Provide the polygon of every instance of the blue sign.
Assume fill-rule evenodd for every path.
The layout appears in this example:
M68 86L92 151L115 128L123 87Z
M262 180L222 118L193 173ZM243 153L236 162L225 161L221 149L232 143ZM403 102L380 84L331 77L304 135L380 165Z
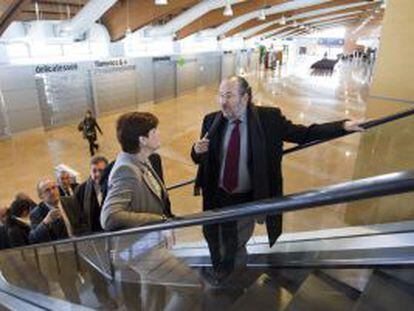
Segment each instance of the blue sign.
M332 38L322 38L318 39L318 45L333 46L340 46L344 45L345 41L344 39Z

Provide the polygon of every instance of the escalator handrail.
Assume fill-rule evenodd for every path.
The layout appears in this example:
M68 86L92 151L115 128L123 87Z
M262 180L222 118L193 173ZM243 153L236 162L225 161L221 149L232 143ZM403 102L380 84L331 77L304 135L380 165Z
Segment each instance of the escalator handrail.
M111 232L102 233L43 243L8 249L3 251L18 251L28 249L34 249L65 244L117 237L134 234L142 234L155 231L168 230L182 228L191 226L202 225L225 222L247 217L256 217L266 215L273 215L305 209L360 200L409 192L414 191L414 170L407 170L346 182L286 196L282 197L232 206L218 210L214 210L191 214L159 223L155 223L142 226L135 228L127 229Z
M414 109L409 109L398 113L389 115L388 116L372 120L361 123L359 126L366 130L381 125L407 117L414 114ZM289 154L295 152L308 148L312 146L320 144L336 139L353 134L358 132L347 132L331 138L318 140L288 148L283 151L283 155ZM191 179L184 181L180 182L167 187L168 191L180 188L194 183L196 179Z

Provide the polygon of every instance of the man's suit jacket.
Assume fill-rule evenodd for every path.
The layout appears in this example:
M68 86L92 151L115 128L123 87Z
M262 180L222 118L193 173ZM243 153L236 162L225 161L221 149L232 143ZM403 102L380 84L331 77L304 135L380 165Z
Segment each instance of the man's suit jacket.
M139 162L136 156L122 151L118 156L109 176L108 191L101 213L101 224L104 230L114 230L135 227L148 223L162 220L163 215L169 216L170 212L165 187L163 187L163 197L159 196L145 173L147 169L143 164ZM159 177L155 175L161 185L163 184Z
M283 142L302 144L319 139L334 137L344 133L343 121L307 126L294 124L285 117L278 108L268 107L260 107L250 104L247 108L248 136L248 166L252 184L254 201L283 195L283 182L281 165L283 149ZM218 189L219 175L221 163L220 157L227 120L223 117L221 112L215 112L206 116L203 121L201 138L208 132L210 141L208 153L200 155L196 154L193 147L191 155L194 162L199 165L196 180L196 186L203 189L203 210L215 209L212 203L212 199ZM266 222L270 245L273 245L281 233L282 227L282 216L266 216Z
M43 220L47 215L49 211L49 207L45 203L41 202L36 208L34 208L30 214L31 230L29 236L29 243L39 243L68 238L68 233L64 222L62 218L57 219L50 224L46 226L43 222ZM68 216L69 220L70 220L69 214Z
M89 233L102 231L102 228L100 224L100 220L101 204L99 204L95 189L93 180L90 178L83 183L79 185L75 192L75 197L80 211L79 215L80 221L83 225L85 229L85 233ZM105 199L102 193L102 203Z
M5 249L10 247L9 242L7 230L6 226L0 224L0 250Z
M62 197L66 196L70 196L69 195L60 185L58 187L60 196ZM73 192L74 192L78 185L77 183L73 183L75 184L71 184L70 187L72 191Z

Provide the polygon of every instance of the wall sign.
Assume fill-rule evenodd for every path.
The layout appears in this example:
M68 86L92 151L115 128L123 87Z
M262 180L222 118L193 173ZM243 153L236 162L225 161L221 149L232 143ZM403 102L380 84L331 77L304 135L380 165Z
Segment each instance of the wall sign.
M345 41L344 39L330 38L322 38L318 39L318 45L335 46L340 46L344 45Z
M115 67L128 65L128 60L124 59L114 59L114 60L96 61L94 63L95 67L101 68L104 67Z
M40 65L35 67L35 72L38 74L48 73L61 72L70 71L74 71L78 70L78 64L76 63L71 63L69 64L50 64Z

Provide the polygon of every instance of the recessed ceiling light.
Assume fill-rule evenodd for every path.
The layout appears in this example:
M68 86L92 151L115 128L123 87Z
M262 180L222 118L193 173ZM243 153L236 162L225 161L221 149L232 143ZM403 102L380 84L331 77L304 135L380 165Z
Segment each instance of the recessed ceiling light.
M167 5L168 4L168 0L155 0L155 5Z
M260 12L258 19L258 20L262 21L266 20L266 14L264 9L261 9Z
M233 16L233 11L231 5L229 1L227 1L224 9L223 14L225 16Z

